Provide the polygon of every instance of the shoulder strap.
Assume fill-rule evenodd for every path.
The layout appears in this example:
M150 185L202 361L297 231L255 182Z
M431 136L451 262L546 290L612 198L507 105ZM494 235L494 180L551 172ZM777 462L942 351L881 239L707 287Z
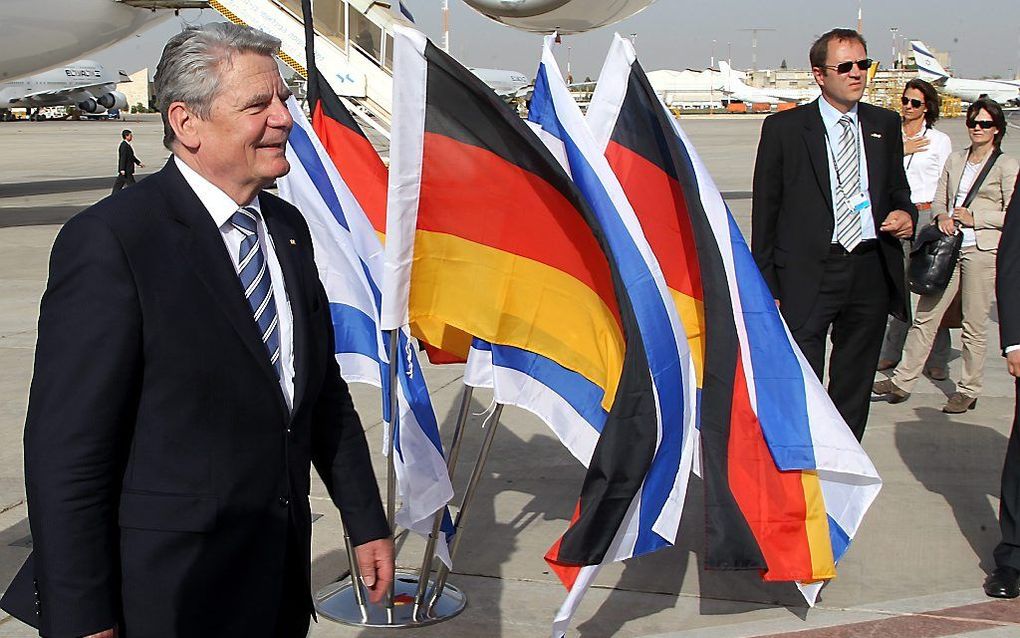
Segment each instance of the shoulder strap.
M962 208L968 208L977 194L983 182L993 167L999 157L1003 152L997 148L992 152L991 156L975 179L968 192L967 196L962 204Z

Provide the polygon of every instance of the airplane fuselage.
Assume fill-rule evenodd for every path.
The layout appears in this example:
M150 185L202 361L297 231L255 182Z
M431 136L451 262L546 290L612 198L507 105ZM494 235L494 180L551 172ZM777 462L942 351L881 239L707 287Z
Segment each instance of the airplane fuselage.
M102 65L91 61L82 60L58 69L10 82L0 84L0 109L21 108L36 108L54 106L75 105L89 113L97 113L109 108L126 106L125 98L115 90L118 79L106 71Z

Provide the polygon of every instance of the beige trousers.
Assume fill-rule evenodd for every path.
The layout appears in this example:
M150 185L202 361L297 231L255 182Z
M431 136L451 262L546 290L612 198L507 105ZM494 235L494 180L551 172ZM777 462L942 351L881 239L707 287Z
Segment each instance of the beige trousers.
M957 387L960 393L973 398L980 396L983 384L983 369L987 347L987 334L991 304L994 296L995 268L996 253L992 251L981 251L975 245L961 249L960 257L946 289L943 293L920 296L913 323L908 332L901 362L895 369L892 379L896 386L909 392L921 373L944 315L958 291L962 291L962 375Z

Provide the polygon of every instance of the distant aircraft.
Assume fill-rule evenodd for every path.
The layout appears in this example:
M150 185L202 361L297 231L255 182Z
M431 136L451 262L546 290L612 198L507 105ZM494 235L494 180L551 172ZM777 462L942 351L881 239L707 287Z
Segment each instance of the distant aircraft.
M515 71L498 69L470 68L469 70L497 93L500 97L507 98L524 97L532 88L532 82L523 74Z
M131 80L122 72L114 76L106 72L103 66L93 61L82 60L60 68L18 80L0 84L0 117L9 115L9 108L19 108L36 109L29 119L37 119L40 107L74 105L87 114L100 113L108 109L123 109L128 107L126 96L115 89L117 83Z
M1013 81L963 79L952 77L939 62L923 42L915 40L911 44L919 77L942 89L946 93L967 102L972 102L985 95L1001 104L1020 104L1020 83Z
M107 47L159 21L172 16L170 9L204 6L208 3L193 0L3 0L0 4L0 82L10 81L33 74L39 73L87 56L94 52Z
M795 89L766 89L748 86L741 78L741 74L734 71L726 61L720 60L719 67L723 80L722 92L732 101L767 104L794 103L803 103L814 99L820 95L820 90L816 89L807 90Z

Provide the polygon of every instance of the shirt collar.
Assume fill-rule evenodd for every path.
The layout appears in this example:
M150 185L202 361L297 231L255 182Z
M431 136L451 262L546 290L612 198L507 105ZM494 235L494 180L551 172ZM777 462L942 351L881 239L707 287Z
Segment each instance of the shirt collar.
M827 131L832 132L838 125L839 120L845 115L831 105L824 97L819 97L818 101L819 109L823 122ZM854 125L858 125L858 105L856 102L853 107L846 113L851 119Z
M231 216L241 207L223 191L198 173L174 154L174 160L183 177L210 214L215 224L219 228L228 222ZM256 195L253 200L243 206L252 208L261 213L258 196Z

